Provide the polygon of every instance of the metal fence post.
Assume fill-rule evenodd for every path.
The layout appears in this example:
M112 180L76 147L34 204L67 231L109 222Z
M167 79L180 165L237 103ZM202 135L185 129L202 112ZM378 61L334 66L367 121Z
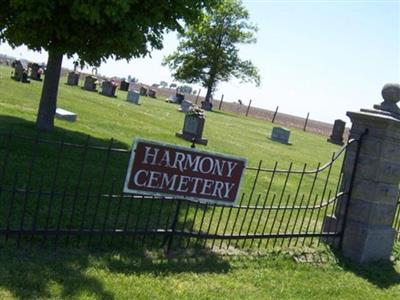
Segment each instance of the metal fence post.
M224 95L223 93L219 104L219 110L221 110L224 97Z
M178 199L174 216L171 226L171 233L166 236L166 237L168 240L166 250L166 251L167 256L170 252L172 246L173 240L176 230L176 226L178 221L181 204L182 200L180 199Z
M247 117L251 106L252 100L250 100L246 111L246 117Z
M275 111L271 122L274 123L276 117L278 112L279 106L277 106Z
M310 113L308 111L307 116L305 120L305 123L303 129L303 131L306 131L306 129L309 118Z

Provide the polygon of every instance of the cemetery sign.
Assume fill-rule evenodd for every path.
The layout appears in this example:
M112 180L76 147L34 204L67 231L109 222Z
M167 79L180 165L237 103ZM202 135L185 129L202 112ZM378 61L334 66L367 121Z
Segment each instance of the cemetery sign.
M158 196L169 196L193 200L199 200L209 202L220 202L233 204L237 198L244 170L247 163L246 159L222 154L212 153L184 147L164 144L157 142L140 139L136 139L133 146L124 186L124 193L131 193Z

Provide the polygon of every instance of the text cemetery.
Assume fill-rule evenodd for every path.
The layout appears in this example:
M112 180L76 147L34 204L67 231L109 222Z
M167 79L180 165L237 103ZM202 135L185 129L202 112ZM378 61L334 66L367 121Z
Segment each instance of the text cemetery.
M240 184L241 177L246 164L246 160L241 158L236 158L218 154L203 152L191 149L156 143L142 140L138 140L134 146L125 185L125 192L140 192L147 191L154 194L181 196L188 198L218 201L235 202Z

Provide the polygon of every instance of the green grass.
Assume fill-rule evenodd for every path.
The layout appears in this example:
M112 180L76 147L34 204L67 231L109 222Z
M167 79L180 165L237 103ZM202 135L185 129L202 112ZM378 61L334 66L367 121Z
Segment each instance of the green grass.
M357 266L334 256L329 251L304 249L296 252L279 252L258 254L250 253L242 253L238 255L223 255L214 253L178 254L170 259L156 253L139 254L131 252L88 252L79 250L53 252L46 250L17 251L4 249L0 258L0 299L42 299L46 298L85 299L263 299L400 299L400 266L397 259L395 264L377 263L364 266Z
M83 153L82 149L68 147L61 152L58 145L39 144L34 151L34 141L13 139L9 141L4 135L0 144L0 157L4 157L11 148L2 180L3 185L12 188L48 191L48 195L40 197L34 194L16 194L14 204L9 201L10 193L3 193L0 209L6 214L12 204L14 210L8 221L8 217L3 219L3 227L20 228L22 214L24 221L23 227L56 228L59 220L62 228L70 227L102 229L106 218L106 227L124 228L131 200L109 201L100 195L106 194L118 194L122 189L129 153L111 154L106 171L103 166L108 159L106 151L89 150L83 172L80 176ZM40 139L59 140L63 135L66 142L82 144L91 135L90 144L107 146L111 137L115 139L113 146L129 149L134 137L141 137L169 143L189 146L188 142L175 137L175 133L181 129L184 115L176 110L178 106L146 97L141 97L141 105L132 105L126 101L126 92L118 91L117 98L111 98L64 84L66 78L62 78L60 84L58 107L78 113L78 122L72 123L55 119L56 130L52 133L41 134ZM262 167L272 169L277 160L277 169L287 169L291 162L293 170L301 170L307 164L307 170L316 168L319 162L325 163L339 147L326 142L324 137L293 129L290 146L274 142L267 138L274 124L256 119L216 111L207 113L204 136L210 141L208 147L198 146L203 149L240 156L247 158L249 166L256 167L262 159ZM257 172L253 170L247 170L242 188L244 202L261 205L266 201L267 205L316 205L324 203L336 194L341 158L333 166L329 181L327 169L315 178L313 174L308 175L292 174L286 181L286 174L276 174L268 194L272 173L263 172L259 174L257 184L253 185ZM29 84L15 82L9 78L10 69L2 67L0 71L0 132L6 133L12 126L14 133L35 138L34 124L42 83L33 81ZM257 232L268 231L275 225L274 231L311 231L320 232L324 215L331 213L333 204L318 211L302 211L298 218L290 211L272 211L269 215L260 211L233 213L225 231ZM187 205L181 211L189 210L187 222L183 224L185 213L181 213L178 225L188 229L192 227L196 230L206 231L213 209L207 209L203 219L202 211L195 219L193 208ZM149 214L155 217L159 212L157 203L154 208L148 203L135 202L132 209L136 217L129 218L127 227L146 226L145 219L139 217ZM209 231L223 233L224 225L217 228L217 217L223 222L228 219L229 210L217 208ZM166 225L170 211L175 207L162 204L160 226ZM99 196L86 202L88 192ZM61 206L65 217L60 220ZM236 248L244 244L234 242ZM67 192L65 199L60 195ZM300 222L304 216L306 223ZM149 226L156 226L153 221ZM60 165L58 173L56 165ZM249 219L255 220L250 224Z
M303 241L293 250L266 250L242 252L241 243L225 252L202 250L176 253L167 258L157 250L160 240L146 248L135 247L143 238L130 239L105 237L102 251L91 248L76 249L74 240L71 249L64 249L64 240L60 239L57 252L52 249L55 237L47 237L47 247L16 249L11 243L0 243L0 299L69 298L94 299L398 299L400 295L400 279L399 250L395 251L393 263L379 263L358 267L344 260L323 248L308 249L301 247ZM84 228L90 227L93 221L100 228L109 210L108 226L114 226L119 202L100 197L98 211L95 219L96 199L88 204L88 212L84 215L82 209L91 178L95 178L92 184L92 194L110 193L112 178L116 179L113 193L120 193L127 162L127 154L111 155L104 186L100 184L106 154L95 150L89 152L89 158L79 186L77 178L82 157L82 149L69 148L60 154L58 146L39 145L31 177L29 172L32 155L32 140L8 140L2 135L0 142L0 168L6 168L5 177L1 178L3 187L11 188L13 184L22 189L28 187L34 191L39 189L72 192L65 199L65 212L70 213L75 191L78 207L72 224L78 227L84 216ZM78 113L78 122L72 123L56 120L56 131L40 137L50 140L59 140L64 134L66 142L85 143L87 133L92 136L90 144L106 146L109 138L114 137L116 147L129 148L135 136L186 146L190 144L175 137L175 132L181 129L183 118L174 105L144 97L139 106L126 103L126 92L118 91L118 98L113 99L64 85L62 78L59 95L59 107ZM204 136L209 139L209 146L199 148L246 157L250 166L256 166L261 159L264 167L273 168L275 161L279 161L279 168L287 168L292 161L294 169L301 169L305 164L315 167L318 162L327 162L338 147L328 143L324 137L292 129L291 147L267 140L272 128L271 123L217 111L208 113ZM35 137L34 123L40 95L41 83L20 84L9 79L10 69L0 66L0 132L7 132L12 125L15 134ZM24 201L26 205L24 228L30 228L37 208L38 227L56 227L62 196L42 196L23 194L15 197L15 209L9 220L12 228L19 228ZM316 188L310 193L313 176L305 177L298 199L294 200L300 177L294 175L289 178L284 198L290 194L289 203L301 204L301 195L313 202L317 195L321 197L327 172L323 172L317 180ZM271 177L267 174L261 174L252 199L248 197L256 173L248 170L243 188L247 202L255 203L258 195L264 196ZM149 204L123 199L120 206L121 214L116 226L123 226L128 207L131 203L136 214L128 223L129 228L134 227L139 216L150 213ZM1 226L4 228L9 206L10 193L3 192L0 197ZM328 191L335 192L340 163L340 159L333 167L326 194L320 201L328 198ZM279 198L285 179L283 175L275 179L267 204L272 205L272 194ZM194 220L190 209L187 226L194 222L194 228L199 229L199 220ZM314 216L310 228L320 229L321 220ZM161 206L164 218L169 208L165 205L154 205L152 214ZM289 217L272 213L270 217L285 221ZM3 163L7 147L11 150L6 167ZM55 177L55 163L60 158L60 173ZM216 210L216 215L227 219L227 211ZM254 219L260 218L262 224L267 220L256 212ZM238 215L238 224L244 219L244 212ZM67 226L69 220L63 220L61 226ZM209 209L205 219L211 217ZM14 181L16 173L19 180Z
M71 87L64 84L66 78L62 78L60 85L58 107L78 113L78 120L75 124L59 120L55 121L57 129L53 134L45 134L41 137L58 140L62 134L66 134L66 140L76 143L84 143L87 134L92 135L92 143L106 145L109 138L114 138L116 146L129 148L135 136L175 144L189 146L188 142L175 137L175 132L181 130L184 116L176 110L178 106L149 98L141 97L141 106L132 105L126 101L126 92L118 91L118 98L114 99L102 96L97 93L83 91L80 87ZM208 147L197 146L202 149L235 155L247 158L249 166L256 167L262 159L262 167L272 169L277 160L279 169L287 169L292 161L294 170L303 168L306 163L309 169L314 169L319 164L329 161L333 153L341 148L327 142L325 137L292 129L291 141L293 145L289 146L274 142L268 139L273 126L271 123L251 118L216 111L207 113L204 136L210 141ZM42 83L33 81L29 84L22 84L9 79L10 68L0 67L0 109L1 113L0 131L7 132L12 124L16 133L35 136L34 124L39 101ZM31 152L26 142L12 147L15 152L18 166L29 167ZM47 147L42 150L41 161L43 165L39 170L50 169L45 164L47 160L50 167L54 165L59 150L55 147ZM117 171L106 174L108 178L115 177L119 180L123 180L127 158L116 158ZM247 170L242 191L250 195L256 172ZM255 193L265 193L268 186L269 174L261 172ZM300 176L291 176L287 188L288 194L295 194ZM327 189L335 190L340 162L333 168L332 179ZM285 176L280 175L275 178L276 184L272 185L272 191L277 193L281 191ZM63 160L80 158L80 151L72 151L63 155ZM93 153L90 156L94 162L90 167L95 169L104 158ZM305 176L303 187L305 195L310 188L313 177ZM317 180L315 194L322 193L321 187L325 177L321 175ZM73 167L63 166L61 175L70 174L69 177L73 177ZM35 186L39 185L36 175ZM85 181L89 178L94 176L84 176ZM3 139L4 147L7 141ZM13 180L8 178L9 184Z

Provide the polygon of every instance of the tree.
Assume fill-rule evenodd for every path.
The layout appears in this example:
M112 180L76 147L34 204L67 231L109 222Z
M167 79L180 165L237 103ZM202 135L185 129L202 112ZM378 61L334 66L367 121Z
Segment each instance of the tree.
M168 83L166 81L162 81L161 80L160 85L162 88L167 88L168 87Z
M186 26L186 30L179 37L180 43L176 51L170 55L165 57L163 61L163 65L168 65L173 72L172 76L177 80L188 83L199 83L207 89L205 100L205 108L209 107L213 92L219 82L229 81L233 77L237 78L244 82L253 82L260 85L260 77L257 68L248 60L241 60L239 57L239 51L238 46L242 44L250 44L256 42L255 35L257 28L249 22L249 16L248 12L238 0L226 0L219 4L206 10L200 22Z
M1 2L0 19L0 42L8 42L13 48L25 44L29 49L39 51L44 50L48 52L47 68L42 91L36 124L38 129L45 130L52 130L54 126L54 118L57 100L58 87L63 56L72 57L78 57L79 63L98 66L108 58L127 59L146 56L152 49L162 49L162 35L169 30L182 30L181 21L189 24L197 21L203 9L216 4L219 0L203 0L199 1L183 0L168 1L148 0L144 1L128 0L103 0L91 1L69 0L27 0L21 1L5 0Z
M183 85L179 87L178 88L179 92L189 94L193 93L192 92L192 87L191 87L187 85Z

